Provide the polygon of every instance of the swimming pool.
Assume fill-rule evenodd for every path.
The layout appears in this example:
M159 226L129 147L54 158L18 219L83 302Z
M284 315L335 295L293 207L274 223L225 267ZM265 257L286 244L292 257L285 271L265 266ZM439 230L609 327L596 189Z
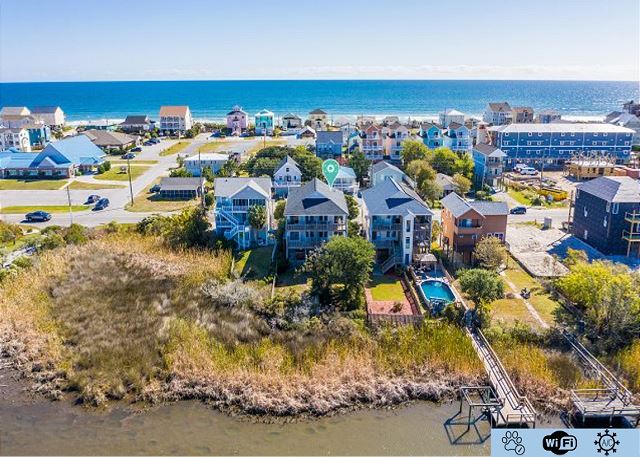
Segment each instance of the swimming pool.
M425 296L428 300L443 300L449 302L455 302L455 296L452 291L449 285L441 281L435 280L426 280L421 283L420 286Z

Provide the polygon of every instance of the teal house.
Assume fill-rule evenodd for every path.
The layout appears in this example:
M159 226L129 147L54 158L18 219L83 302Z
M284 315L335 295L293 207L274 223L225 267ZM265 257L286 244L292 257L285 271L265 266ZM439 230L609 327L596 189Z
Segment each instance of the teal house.
M255 131L256 135L272 135L274 128L274 113L265 109L255 114Z
M443 146L443 135L442 128L436 124L427 122L421 124L419 132L419 136L423 139L423 143L430 149L434 149Z

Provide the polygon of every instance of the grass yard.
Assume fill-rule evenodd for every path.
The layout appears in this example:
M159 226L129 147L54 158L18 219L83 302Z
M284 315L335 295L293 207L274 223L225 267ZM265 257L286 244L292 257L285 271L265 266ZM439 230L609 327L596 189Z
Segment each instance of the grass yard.
M202 153L209 153L214 152L220 149L224 146L225 143L220 141L212 141L206 143L202 145L198 148L198 151Z
M521 299L515 298L504 298L494 302L490 305L491 315L494 320L499 321L507 326L511 326L517 322L521 322L534 328L538 328L540 326L538 321L536 321L528 310L525 304Z
M33 180L15 179L0 179L0 190L56 190L67 184L68 180L48 179Z
M131 160L130 161L131 165L153 165L158 163L158 160L145 160L133 159ZM109 160L109 163L110 161L112 165L126 165L128 161L120 159L116 159L114 160Z
M70 211L68 205L45 205L43 206L8 206L0 208L0 213L5 214L18 214L27 213L40 210L45 211L51 213L61 213ZM84 205L72 205L71 208L72 212L75 212L87 210L91 207L90 206Z
M268 246L248 250L240 253L236 256L236 261L234 267L234 272L242 277L246 277L249 279L263 279L271 273L271 259L273 247Z
M249 157L253 155L262 149L266 147L281 146L287 142L283 139L272 139L265 142L261 140L255 142L247 151L243 158Z
M161 157L176 154L180 152L186 148L190 143L190 141L180 141L166 149L160 152L159 154Z
M526 206L533 206L533 200L522 191L512 189L508 190L508 195L510 196L519 203ZM568 201L563 201L555 202L550 203L545 203L541 206L555 208L564 207L568 206Z
M374 275L370 283L369 287L373 300L380 301L404 301L406 298L399 278L393 276L383 275L384 276Z
M180 210L188 207L197 205L200 201L199 199L185 200L164 200L159 198L158 194L148 192L152 186L160 182L160 177L134 197L134 202L132 206L129 202L125 207L125 210L132 212L167 212Z
M116 165L109 170L101 174L95 175L94 178L98 180L119 181L128 181L128 172L120 172L120 166ZM130 166L131 172L131 179L135 180L150 168L149 166Z
M283 274L279 274L278 277L276 287L276 293L283 295L291 292L295 294L300 294L307 291L309 288L308 279L305 274L297 274L294 269L290 269Z
M73 180L68 186L70 190L94 190L108 189L121 188L126 187L123 185L95 183L90 183L81 181L77 181Z
M526 288L532 292L529 301L536 310L542 319L550 325L554 323L555 319L554 314L559 305L556 301L554 301L539 282L520 267L520 266L514 259L509 258L509 268L505 271L505 275L510 282L514 284L519 292L521 289Z

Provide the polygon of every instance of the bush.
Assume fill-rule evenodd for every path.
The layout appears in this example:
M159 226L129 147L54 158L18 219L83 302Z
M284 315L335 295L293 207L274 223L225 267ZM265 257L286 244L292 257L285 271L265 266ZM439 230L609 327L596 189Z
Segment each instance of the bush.
M77 245L84 244L88 239L87 230L84 226L74 223L64 231L63 237L65 242L69 244L73 244Z

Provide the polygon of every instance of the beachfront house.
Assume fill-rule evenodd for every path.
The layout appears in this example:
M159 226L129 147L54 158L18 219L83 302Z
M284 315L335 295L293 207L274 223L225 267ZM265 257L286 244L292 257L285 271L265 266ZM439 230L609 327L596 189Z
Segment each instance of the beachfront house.
M503 167L506 154L501 150L495 146L488 144L478 143L473 147L472 156L474 163L474 185L477 189L481 189L485 184L493 187L497 186L503 174Z
M256 135L272 135L274 130L274 113L268 110L264 109L255 114L255 131Z
M372 165L370 171L370 182L371 186L375 186L387 179L393 178L398 182L406 182L412 185L412 181L407 176L404 172L394 165L386 161L381 161Z
M498 102L496 103L488 103L483 114L483 121L496 126L503 125L511 123L512 110L508 102Z
M377 161L384 159L384 144L383 131L381 126L375 123L366 123L360 130L359 137L360 135L360 149L368 160Z
M615 111L608 114L605 118L604 122L605 122L634 130L635 133L632 139L632 145L640 145L640 117L632 113Z
M344 166L340 166L337 176L334 181L333 187L344 192L348 194L356 194L359 188L359 184L354 170L352 168Z
M500 149L507 155L504 165L507 170L511 169L518 164L525 164L538 168L553 169L558 170L575 155L580 153L586 156L598 155L612 157L618 164L624 164L630 162L634 130L616 125L604 123L558 123L536 124L513 124L490 127L489 131L492 139L491 143Z
M22 117L31 115L31 111L25 106L5 106L0 109L0 120L10 119L16 116Z
M315 178L302 186L291 189L285 205L285 251L288 260L295 264L302 263L309 252L335 236L347 236L348 218L349 212L344 193L338 190L330 188L327 184Z
M509 209L505 202L491 201L468 201L453 192L440 200L443 207L441 215L442 224L441 244L447 256L454 261L461 261L469 264L473 259L473 252L478 241L487 236L493 236L504 242L506 234Z
M94 129L82 131L82 134L89 138L95 145L106 151L117 149L122 150L129 149L138 144L139 137L134 136L123 133L104 130L99 130Z
M159 128L161 132L166 135L183 135L186 131L191 129L193 125L192 115L189 106L162 106L160 109L160 121Z
M287 155L276 167L274 171L274 185L275 195L278 197L285 197L288 195L291 188L300 186L302 181L302 173L297 163L292 158Z
M595 179L578 185L575 200L572 231L575 236L607 255L620 255L640 257L640 182L627 176L610 176Z
M393 178L389 178L362 192L364 220L364 229L368 240L374 244L377 255L377 261L383 273L396 266L407 266L412 263L415 255L428 252L430 245L433 213L426 204L411 187Z
M534 110L530 107L522 106L520 107L513 107L512 109L511 118L513 123L534 123Z
M453 122L451 123L443 136L443 145L456 152L470 152L472 147L472 143L470 135L470 130L464 125Z
M214 174L219 172L220 170L229 159L228 154L218 153L201 153L185 158L183 163L186 170L194 177L199 177L202 170L209 167Z
M317 132L316 145L316 155L323 159L335 159L342 156L343 140L344 136L342 131L328 131L325 130Z
M0 176L4 178L66 178L74 176L77 170L84 172L91 172L104 162L105 153L91 142L88 137L81 135L76 136L49 143L43 150L37 153L28 153L11 150L0 153Z
M0 127L0 151L6 150L12 148L24 152L31 152L31 145L28 130L23 127L14 128L4 127Z
M465 114L457 110L453 109L447 109L439 113L439 125L443 126L444 128L448 128L449 124L453 122L463 125L465 124Z
M162 177L160 183L160 188L158 195L161 199L170 200L191 200L201 196L203 190L201 178L195 177Z
M425 122L420 125L419 135L422 139L424 144L430 149L435 149L443 145L443 129L439 125L427 122Z
M302 119L298 116L292 113L287 113L282 117L281 124L283 129L288 130L295 130L302 129L304 125Z
M271 177L232 177L230 178L215 178L214 185L215 206L214 211L214 221L216 233L236 242L240 249L247 249L253 245L266 245L272 241L268 234L272 226L273 214L273 207L271 195L272 187ZM252 206L264 206L268 220L263 228L252 227L249 222L249 211Z
M149 115L127 115L125 119L119 126L122 131L126 133L134 133L141 134L146 132L151 129L153 125L148 116Z
M31 114L37 119L43 123L51 127L60 128L64 126L65 122L65 115L62 109L58 106L38 106L31 109Z
M538 112L535 116L535 123L547 124L558 121L562 120L561 114L554 110L545 110Z
M402 143L411 137L410 129L398 122L396 122L386 127L383 127L384 137L384 151L385 159L400 162L401 160Z
M229 131L231 135L239 136L247 130L249 121L248 119L248 115L239 105L235 105L230 112L227 113L226 118L226 126Z
M308 121L311 123L309 124L316 132L326 130L328 123L328 113L327 113L321 109L315 109L309 113Z

